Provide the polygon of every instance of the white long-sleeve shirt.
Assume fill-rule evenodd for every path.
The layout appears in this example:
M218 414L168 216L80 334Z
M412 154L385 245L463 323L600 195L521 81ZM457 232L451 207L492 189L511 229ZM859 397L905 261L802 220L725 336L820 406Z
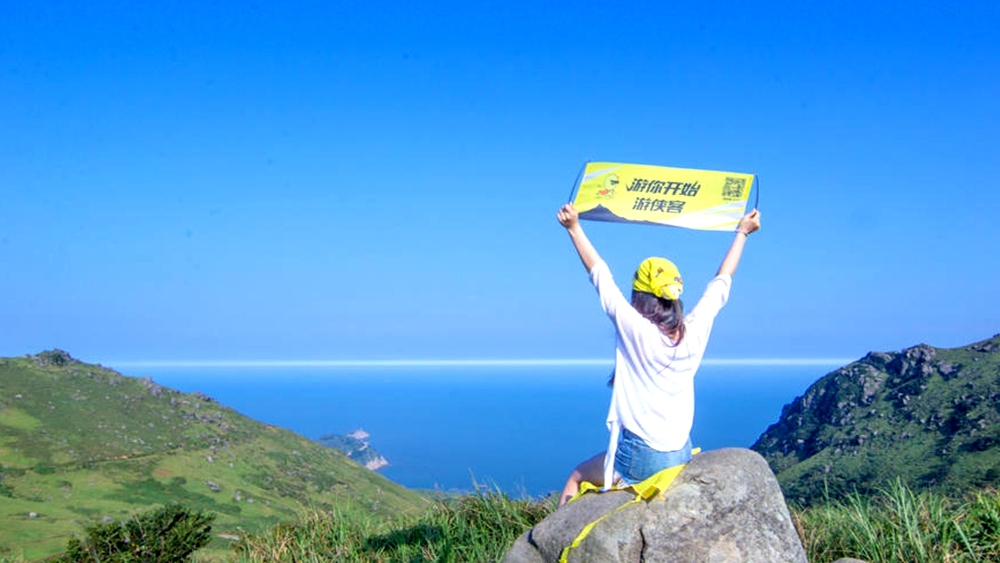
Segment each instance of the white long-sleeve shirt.
M699 302L684 318L685 336L676 347L660 329L634 309L617 286L606 263L600 260L591 270L590 277L598 293L603 308L616 328L615 378L607 421L611 436L605 463L605 488L612 485L614 459L620 427L624 427L641 438L652 448L662 451L673 451L682 448L688 441L694 414L694 378L703 357L715 318L729 297L731 276L721 274L711 280Z

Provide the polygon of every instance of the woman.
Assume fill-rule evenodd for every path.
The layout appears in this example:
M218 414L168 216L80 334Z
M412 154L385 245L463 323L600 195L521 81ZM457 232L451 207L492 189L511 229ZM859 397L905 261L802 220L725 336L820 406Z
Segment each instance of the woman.
M694 377L702 359L715 317L728 298L731 282L748 236L760 228L760 213L754 209L740 220L732 245L697 305L685 317L680 296L683 290L683 281L677 268L667 259L652 257L642 262L634 275L631 303L626 300L614 281L610 271L585 234L573 204L566 204L557 213L558 220L566 229L598 293L602 306L617 330L615 368L612 378L612 398L607 421L611 433L608 451L598 454L576 467L565 484L559 504L563 504L577 494L582 480L607 489L618 482L633 486L663 469L687 462L691 456L690 432L694 413Z

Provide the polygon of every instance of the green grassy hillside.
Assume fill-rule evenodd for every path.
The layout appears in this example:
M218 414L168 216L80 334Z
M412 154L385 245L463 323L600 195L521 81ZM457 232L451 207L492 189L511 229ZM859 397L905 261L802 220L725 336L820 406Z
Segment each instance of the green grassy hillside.
M950 350L921 345L895 353L872 352L862 359L824 376L784 409L779 419L751 446L769 461L789 499L807 505L828 496L839 498L852 491L871 494L899 477L910 489L955 494L1000 485L1000 334L988 340Z
M322 446L292 432L251 420L203 395L184 394L144 379L126 377L112 370L79 362L59 350L26 357L0 359L0 529L0 553L36 558L61 551L69 537L86 526L109 519L121 519L151 505L173 501L217 514L215 548L224 547L225 538L294 518L307 509L351 511L373 515L414 514L429 505L424 498L356 464L341 453Z

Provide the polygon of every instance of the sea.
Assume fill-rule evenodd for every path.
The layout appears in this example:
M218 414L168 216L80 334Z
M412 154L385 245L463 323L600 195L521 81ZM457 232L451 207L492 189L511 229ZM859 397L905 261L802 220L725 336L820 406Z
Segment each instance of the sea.
M608 433L604 422L610 400L609 365L424 366L200 366L127 368L126 374L152 378L156 383L185 392L201 392L248 417L316 439L327 433L343 434L360 428L369 434L369 443L390 462L380 473L407 488L462 492L490 489L518 498L540 498L560 489L574 465L607 448ZM779 419L781 409L837 365L703 365L696 378L696 404L692 443L705 450L727 447L750 447L765 430Z

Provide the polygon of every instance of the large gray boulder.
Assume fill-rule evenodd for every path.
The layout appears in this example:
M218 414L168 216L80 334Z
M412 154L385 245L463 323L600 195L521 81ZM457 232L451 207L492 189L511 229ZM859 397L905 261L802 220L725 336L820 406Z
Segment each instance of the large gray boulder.
M634 495L624 492L589 494L562 507L519 538L505 556L503 563L558 563L562 550L572 542L587 524L601 519L581 543L569 552L567 562L575 563L806 563L806 555L792 521L777 481L767 464L759 454L747 449L730 448L702 453L693 458L661 498L629 504Z

